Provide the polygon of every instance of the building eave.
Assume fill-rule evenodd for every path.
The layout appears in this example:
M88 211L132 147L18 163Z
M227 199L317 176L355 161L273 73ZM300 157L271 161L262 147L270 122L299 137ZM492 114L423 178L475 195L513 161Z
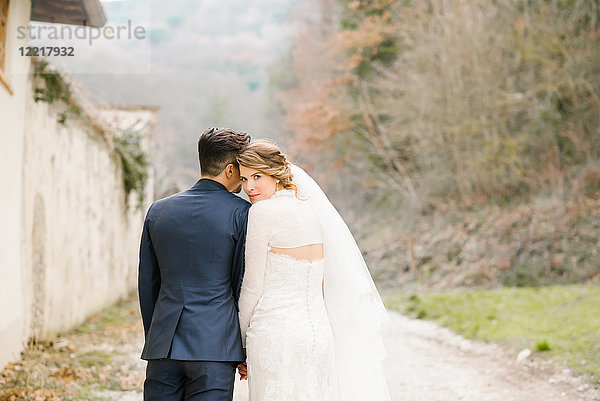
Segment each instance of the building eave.
M107 21L101 4L99 0L32 0L31 15L31 20L34 21L86 26L95 27L103 27Z

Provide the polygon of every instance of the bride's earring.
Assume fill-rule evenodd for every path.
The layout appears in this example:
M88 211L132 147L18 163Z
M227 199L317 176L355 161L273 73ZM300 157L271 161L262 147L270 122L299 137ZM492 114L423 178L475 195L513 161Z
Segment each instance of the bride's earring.
M277 178L276 183L276 190L280 189L279 188L280 179L279 181Z

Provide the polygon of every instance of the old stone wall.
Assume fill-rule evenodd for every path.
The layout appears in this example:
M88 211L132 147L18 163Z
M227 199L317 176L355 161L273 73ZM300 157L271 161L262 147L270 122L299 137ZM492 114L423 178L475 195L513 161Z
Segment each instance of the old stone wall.
M121 161L114 149L110 132L102 133L98 121L92 121L86 113L79 115L68 113L65 123L59 122L60 116L72 106L63 101L35 102L35 89L44 85L43 80L33 74L34 68L30 59L9 57L7 71L11 90L0 86L0 187L3 191L0 200L0 369L8 362L19 358L19 353L32 337L48 339L84 320L87 316L112 303L134 289L136 285L138 248L144 213L153 196L149 188L145 193L146 202L140 205L135 193L126 196ZM11 2L9 24L28 25L30 1ZM15 38L9 38L10 49L20 44ZM145 187L153 188L151 178ZM148 134L150 128L147 124L144 133Z
M26 333L40 338L50 337L57 332L62 331L83 320L90 312L98 310L135 288L137 273L137 251L145 207L139 208L137 196L133 193L126 199L120 159L104 137L84 118L69 114L64 124L58 122L57 116L66 111L67 104L27 101L25 115L30 116L25 123L23 151L22 231L21 260L25 296L24 311ZM43 82L32 80L29 93Z

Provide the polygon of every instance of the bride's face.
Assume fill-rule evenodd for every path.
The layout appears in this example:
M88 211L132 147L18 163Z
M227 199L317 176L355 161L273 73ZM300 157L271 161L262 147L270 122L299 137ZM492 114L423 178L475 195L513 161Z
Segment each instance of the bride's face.
M253 204L262 200L269 199L275 192L277 188L277 183L275 178L255 169L240 165L240 175L242 182L243 189Z

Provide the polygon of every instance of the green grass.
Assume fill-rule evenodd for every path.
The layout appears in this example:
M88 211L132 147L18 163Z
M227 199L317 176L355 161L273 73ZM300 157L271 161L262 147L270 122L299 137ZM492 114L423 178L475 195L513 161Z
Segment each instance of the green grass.
M89 368L96 366L102 366L106 364L110 364L113 362L111 354L103 351L92 351L83 354L79 356L79 363L83 366Z
M537 288L504 288L493 290L467 290L456 292L413 294L411 295L391 290L383 293L387 307L414 317L431 319L469 338L508 344L518 349L527 348L544 354L554 359L567 362L575 371L592 375L596 378L600 378L600 286L584 285L569 285Z
M114 305L106 308L94 315L90 317L78 327L73 330L76 334L89 333L99 330L103 330L109 327L116 327L131 322L133 315L137 316L137 295L129 295L128 299L121 300Z

